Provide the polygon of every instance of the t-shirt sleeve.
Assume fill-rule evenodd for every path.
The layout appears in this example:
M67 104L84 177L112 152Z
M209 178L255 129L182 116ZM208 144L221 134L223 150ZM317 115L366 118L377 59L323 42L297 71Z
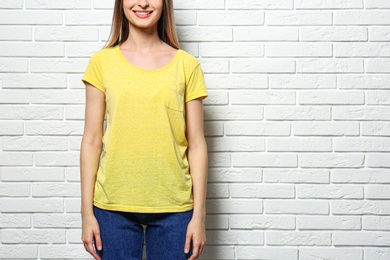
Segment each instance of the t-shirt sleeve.
M204 75L202 70L200 64L198 64L193 71L187 83L186 88L185 102L186 102L199 98L206 98L208 95L204 79Z
M102 71L100 62L99 58L97 54L94 54L90 59L84 75L82 79L83 83L88 83L95 87L105 93L105 89L103 84L102 75Z

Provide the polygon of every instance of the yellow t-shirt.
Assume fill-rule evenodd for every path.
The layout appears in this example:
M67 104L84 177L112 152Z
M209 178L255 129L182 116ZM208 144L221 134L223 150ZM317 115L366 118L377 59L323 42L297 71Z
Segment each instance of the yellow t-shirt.
M205 98L207 94L202 70L199 63L194 57L182 50L178 50L172 61L162 68L154 70L144 70L130 64L117 46L99 51L92 56L82 81L89 83L105 93L107 126L103 138L104 147L95 185L94 205L102 209L131 212L155 213L160 212L181 212L193 209L192 184L186 152L188 145L185 133L185 102L199 98Z

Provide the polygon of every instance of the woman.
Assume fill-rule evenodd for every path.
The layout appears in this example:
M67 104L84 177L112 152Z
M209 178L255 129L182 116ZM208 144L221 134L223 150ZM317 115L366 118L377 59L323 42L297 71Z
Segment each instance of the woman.
M85 248L95 259L142 259L143 242L145 241L147 259L158 260L197 259L203 250L205 242L205 200L207 177L207 150L203 132L203 115L202 100L207 94L199 61L179 48L174 23L172 0L116 0L110 39L106 47L92 56L83 79L86 86L86 103L85 128L81 146L82 238ZM105 133L103 127L105 115L107 124Z

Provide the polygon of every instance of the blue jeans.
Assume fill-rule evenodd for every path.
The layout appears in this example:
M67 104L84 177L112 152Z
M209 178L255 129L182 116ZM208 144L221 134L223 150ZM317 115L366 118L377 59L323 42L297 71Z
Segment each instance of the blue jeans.
M143 246L145 242L146 250L146 256L148 260L176 260L187 259L191 256L192 252L185 254L184 249L187 226L192 217L192 211L176 213L133 213L103 210L94 206L94 214L99 224L103 249L96 252L105 260L142 260Z

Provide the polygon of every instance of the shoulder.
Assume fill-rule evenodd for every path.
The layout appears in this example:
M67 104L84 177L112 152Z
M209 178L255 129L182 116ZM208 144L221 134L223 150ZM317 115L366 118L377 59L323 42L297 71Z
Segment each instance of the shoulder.
M187 52L181 49L179 51L183 62L186 67L194 68L200 65L200 63L197 58L194 57L194 56Z
M107 47L105 48L104 48L94 53L91 57L91 58L95 58L99 59L103 58L107 58L114 55L115 53L115 51L116 47Z

